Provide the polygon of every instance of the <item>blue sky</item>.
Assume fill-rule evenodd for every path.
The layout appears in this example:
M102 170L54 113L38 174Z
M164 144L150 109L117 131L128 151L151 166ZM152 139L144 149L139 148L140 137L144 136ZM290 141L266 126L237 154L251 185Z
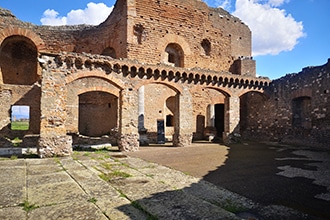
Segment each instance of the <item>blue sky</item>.
M289 73L295 73L308 66L316 66L325 64L330 56L330 15L329 11L330 7L330 0L202 0L212 7L222 7L241 19L245 23L249 25L253 35L253 56L257 63L257 74L261 76L266 76L272 79L276 79ZM44 24L53 25L86 23L97 24L103 21L111 11L116 0L71 0L67 1L61 0L0 0L0 7L10 9L15 16L21 20L39 25Z
M30 107L28 106L12 106L11 110L12 112L12 117L16 117L16 119L20 119L22 118L29 119L29 117Z

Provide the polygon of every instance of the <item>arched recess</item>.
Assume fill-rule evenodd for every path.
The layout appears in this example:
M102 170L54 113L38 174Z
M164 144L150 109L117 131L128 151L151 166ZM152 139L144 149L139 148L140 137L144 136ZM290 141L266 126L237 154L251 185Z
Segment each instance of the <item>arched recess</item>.
M167 63L168 65L168 53L166 52L166 48L170 45L172 44L177 45L182 49L179 50L182 50L182 54L184 55L184 60L191 55L192 52L191 51L190 46L185 39L181 36L173 34L166 34L165 36L160 39L157 45L157 50L161 55L161 60L159 60L163 63ZM184 66L184 61L183 64L182 66Z
M184 52L182 48L179 44L175 43L171 43L166 46L165 51L167 55L167 58L165 58L164 62L172 65L176 67L184 67Z
M179 91L173 87L169 85L161 83L150 83L141 86L139 90L140 92L143 87L143 94L139 92L139 118L143 114L144 123L143 121L144 127L147 131L146 134L150 143L161 143L160 139L165 138L165 141L171 141L174 134L176 130L175 126L180 126L175 122L178 121L179 113L178 114L179 109L177 105L179 97L178 98ZM167 121L171 116L172 123L173 126L166 126L168 122ZM161 136L163 131L163 137Z
M174 117L176 109L176 97L174 96L172 96L166 99L166 106L169 111L170 111L166 116L165 123L167 128L168 127L174 127L175 125Z
M87 136L96 137L104 135L109 135L112 129L114 129L117 127L118 117L118 98L112 94L100 91L91 91L79 95L79 124L78 129L80 134Z
M240 133L244 136L250 135L251 130L256 130L261 125L258 123L261 123L264 117L265 108L265 104L267 100L267 99L266 95L260 92L252 91L244 93L240 97Z
M37 48L33 41L28 38L24 36L18 35L14 35L6 38L2 43L0 49L0 64L2 80L4 84L28 85L32 85L39 79L38 70L38 64L37 60L38 52Z
M101 54L101 55L108 56L109 56L115 59L116 58L117 58L116 52L114 48L112 47L109 47L105 48Z
M77 78L74 80L67 83L67 105L66 107L67 111L67 115L66 128L68 133L72 133L76 134L81 132L88 136L101 136L105 133L108 134L110 130L108 126L112 127L113 123L116 122L115 128L119 127L118 122L119 108L118 99L120 92L122 88L118 87L116 83L109 80L105 78L90 76L86 73L87 77ZM112 114L103 119L108 124L101 129L97 129L97 132L88 132L88 127L88 125L83 125L92 121L94 121L92 117L90 121L88 117L81 117L82 112L85 116L88 112L88 109L93 109L93 108L102 110L102 112L111 113ZM97 109L93 114L98 114ZM102 117L105 115L102 113L102 115L96 117ZM84 110L84 106L88 106ZM89 126L89 127L93 127L94 125Z
M194 128L193 138L194 140L211 139L215 138L215 140L220 141L223 133L228 123L228 116L226 115L226 111L228 108L228 100L230 96L227 92L211 87L197 87L191 92L194 94L193 103L193 116L195 120L194 123Z

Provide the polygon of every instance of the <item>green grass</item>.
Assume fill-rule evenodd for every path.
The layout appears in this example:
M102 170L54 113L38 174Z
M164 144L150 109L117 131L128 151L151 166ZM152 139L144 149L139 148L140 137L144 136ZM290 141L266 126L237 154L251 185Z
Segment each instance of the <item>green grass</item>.
M11 124L11 130L29 130L29 121L12 121Z
M30 204L28 201L25 201L19 205L22 206L24 211L29 212L37 208L40 208L34 204Z
M247 210L247 208L240 206L242 205L236 204L236 203L232 201L227 199L225 203L221 206L223 209L232 213L239 213Z
M90 197L87 201L94 204L97 202L97 199L93 197L91 199Z
M127 178L133 176L129 174L124 172L118 171L113 171L113 172L105 174L105 173L100 174L99 177L104 180L108 182L112 180L112 179L119 178Z

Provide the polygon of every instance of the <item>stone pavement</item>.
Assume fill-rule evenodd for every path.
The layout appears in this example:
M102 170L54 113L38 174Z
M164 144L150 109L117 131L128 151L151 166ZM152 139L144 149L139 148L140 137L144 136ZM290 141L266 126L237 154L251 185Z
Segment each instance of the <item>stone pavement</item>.
M10 158L0 158L0 219L32 219L137 219L248 219L303 219L305 216L293 210L278 206L271 206L263 207L239 195L211 184L199 178L191 176L176 170L137 158L128 156L115 150L99 150L97 151L75 151L72 157L43 159L32 158L18 159L14 157Z

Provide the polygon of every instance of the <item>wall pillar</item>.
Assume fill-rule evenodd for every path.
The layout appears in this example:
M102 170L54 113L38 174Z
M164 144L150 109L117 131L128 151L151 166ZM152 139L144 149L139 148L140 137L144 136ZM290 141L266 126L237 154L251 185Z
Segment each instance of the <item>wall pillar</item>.
M138 91L138 126L139 130L144 129L144 110L145 112L144 105L145 105L144 98L145 92L144 94L145 88L144 86L141 86Z
M210 104L208 107L208 125L206 126L213 127L215 126L215 106L214 104Z
M173 139L173 146L178 147L182 147L191 145L192 141L193 125L193 117L192 100L191 95L187 89L185 88L182 92L182 94L177 93L176 98L176 106L177 106L175 114L175 123Z
M67 156L71 155L72 151L72 137L67 135L66 134L66 129L65 124L67 116L66 109L66 104L67 92L66 87L65 80L63 76L64 74L60 72L49 71L44 69L42 75L41 94L40 109L41 107L40 137L38 143L38 153L41 158L47 157L60 156Z
M223 135L223 139L225 143L229 143L236 142L240 139L240 129L239 125L240 119L240 99L238 96L232 95L234 96L228 97L226 98L225 111L225 131Z
M138 91L134 90L131 88L126 88L121 91L120 98L120 108L119 131L119 139L118 146L120 151L137 151L139 148L139 144L138 121Z

